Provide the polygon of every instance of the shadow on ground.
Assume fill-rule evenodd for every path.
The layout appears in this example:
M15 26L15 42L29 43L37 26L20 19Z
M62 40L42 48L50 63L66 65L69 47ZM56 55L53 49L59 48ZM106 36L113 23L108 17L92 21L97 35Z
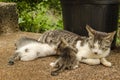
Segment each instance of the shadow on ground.
M61 73L57 76L51 76L50 73L52 69L48 64L56 59L53 57L49 57L38 59L33 61L25 62L19 61L14 64L16 65L11 66L7 65L8 60L10 56L14 53L14 48L15 50L14 44L16 40L23 36L31 37L37 39L40 37L40 34L35 33L21 32L17 32L19 33L15 33L3 35L0 36L0 80L120 80L120 53L119 49L112 51L111 52L110 57L109 55L108 60L112 62L113 66L110 68L106 67L102 65L91 66L81 63L79 68L75 70L67 70L62 73Z

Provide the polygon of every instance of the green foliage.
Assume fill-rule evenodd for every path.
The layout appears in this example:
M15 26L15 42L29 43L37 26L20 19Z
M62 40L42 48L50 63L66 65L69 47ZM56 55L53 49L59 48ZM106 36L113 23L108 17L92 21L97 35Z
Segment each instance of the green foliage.
M119 46L120 46L120 27L118 27L116 40L116 45Z
M28 6L28 9L21 12L21 15L19 16L20 18L19 17L19 22L21 30L28 31L37 32L41 32L52 29L62 29L62 20L61 15L57 13L57 10L55 14L54 12L55 10L51 8L50 10L49 5L45 5L45 4L46 3L42 2L40 3L36 5L34 5L36 6L32 8L27 5L25 5L25 7Z
M116 44L118 46L120 46L120 7L119 9L119 14L118 27L117 31Z
M63 29L62 18L61 14L61 10L60 1L58 0L33 0L35 1L29 0L23 0L25 1L19 0L5 0L3 1L12 2L16 2L17 4L18 11L19 15L19 22L18 20L20 28L22 31L37 32L42 32L48 30L59 29Z

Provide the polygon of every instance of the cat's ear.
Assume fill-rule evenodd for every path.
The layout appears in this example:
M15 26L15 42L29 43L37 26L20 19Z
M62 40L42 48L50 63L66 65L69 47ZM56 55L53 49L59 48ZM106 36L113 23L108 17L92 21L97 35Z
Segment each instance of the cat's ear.
M114 36L116 33L116 31L114 31L107 34L109 35L105 38L108 40L113 40Z
M77 53L77 49L73 47L63 38L61 38L62 43L66 44L65 45L65 47L69 47L70 48L75 52Z
M61 42L65 44L67 47L69 45L66 40L62 37L61 40Z
M88 25L86 25L86 29L88 32L89 36L95 37L94 36L94 34L95 30L93 29Z

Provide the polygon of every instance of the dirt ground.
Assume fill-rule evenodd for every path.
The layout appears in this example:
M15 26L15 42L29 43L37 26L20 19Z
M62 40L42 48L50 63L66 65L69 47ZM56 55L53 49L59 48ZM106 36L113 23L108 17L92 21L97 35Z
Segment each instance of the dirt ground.
M86 64L81 63L79 68L74 70L67 70L62 73L61 73L57 76L51 76L50 74L51 70L53 70L49 65L49 63L55 60L56 60L56 58L51 56L52 57L40 58L38 59L33 61L25 62L19 61L15 63L16 64L11 66L7 64L9 58L14 52L14 48L15 50L14 44L16 40L23 36L26 36L31 37L37 39L40 37L40 34L35 33L21 32L17 32L19 33L15 33L3 35L0 36L0 80L120 80L120 50L119 48L113 51L112 50L109 57L108 55L108 59L111 63L112 61L113 66L109 68L102 65L91 66Z

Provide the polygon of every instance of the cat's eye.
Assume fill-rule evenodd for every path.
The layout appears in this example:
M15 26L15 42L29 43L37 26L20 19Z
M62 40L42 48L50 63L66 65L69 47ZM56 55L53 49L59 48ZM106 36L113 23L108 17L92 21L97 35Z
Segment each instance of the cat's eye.
M110 48L110 46L105 46L106 48Z
M94 48L94 45L89 44L89 46L90 48Z
M110 44L112 43L108 40L107 40L103 43Z
M106 47L101 49L105 51L109 49Z

